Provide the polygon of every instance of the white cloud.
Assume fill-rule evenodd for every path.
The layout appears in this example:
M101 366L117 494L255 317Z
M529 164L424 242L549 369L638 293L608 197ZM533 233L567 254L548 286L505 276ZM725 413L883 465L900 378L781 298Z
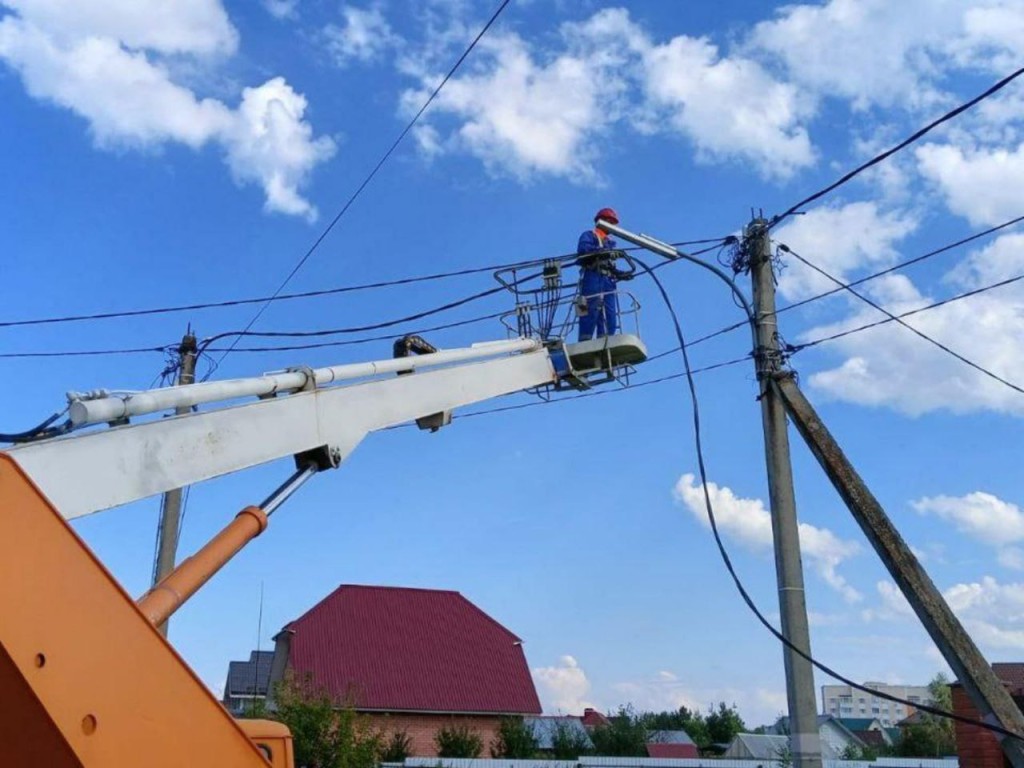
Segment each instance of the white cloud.
M593 74L581 59L565 54L544 65L536 61L525 42L515 34L484 39L478 47L479 58L488 62L475 73L452 79L435 101L431 111L435 116L443 112L455 118L458 126L444 133L434 122L431 136L433 151L463 150L479 158L492 173L506 173L524 181L541 172L566 177L573 181L594 183L599 178L594 163L596 153L586 138L602 131L601 110L597 95L592 86ZM416 110L429 93L427 84L437 82L435 77L426 77L423 90L408 91L402 96L406 113Z
M943 409L960 414L986 410L1024 415L1024 395L970 367L897 324L890 323L839 339L827 347L845 357L840 365L809 376L811 385L841 400L867 405L884 405L912 415ZM1019 341L1024 330L1024 289L1016 284L908 317L905 322L1010 382L1024 382L1024 361L1018 353ZM971 289L990 277L999 277L1016 270L1018 235L1005 235L946 274L945 282L953 289ZM892 313L898 314L933 303L934 299L919 292L906 276L893 276L872 283L872 296ZM858 302L848 316L838 322L810 329L799 337L804 342L885 319L881 313Z
M263 0L263 4L267 11L273 16L278 19L285 19L294 18L297 12L298 0Z
M532 673L541 690L545 711L572 714L581 714L585 708L594 706L589 700L591 685L584 671L573 656L565 655L560 658L557 666L533 668Z
M667 118L676 131L692 140L698 149L698 158L706 161L727 160L751 160L765 177L787 178L797 170L814 164L815 156L808 134L802 123L813 114L813 103L794 86L776 80L755 61L741 57L721 56L717 47L706 39L680 36L663 45L649 47L643 54L647 97L654 109L667 112Z
M977 581L956 584L942 591L943 597L977 643L985 650L1024 649L1024 583L1001 583L992 577L986 576ZM864 620L915 621L914 614L897 588L890 582L878 582L878 589L883 603L879 609L862 612ZM942 661L941 655L933 649L927 653L935 660Z
M298 193L313 167L332 155L335 147L329 138L313 139L311 127L303 120L307 101L279 77L258 87L245 89L237 110L216 99L198 97L192 90L176 82L160 55L167 52L196 55L233 51L238 37L218 2L193 0L160 6L157 25L138 3L25 2L13 3L19 13L0 18L0 59L19 72L28 94L76 113L87 121L98 146L108 148L156 149L172 141L197 149L214 142L222 147L236 180L257 183L265 189L267 210L314 217L314 208ZM77 10L61 13L67 4Z
M760 499L746 499L737 497L730 489L708 482L708 490L720 532L737 540L750 549L757 551L771 550L773 543L770 514ZM802 553L810 561L821 578L848 602L857 602L863 597L836 570L844 561L860 552L860 546L854 541L842 540L829 530L800 522L799 533ZM675 487L674 494L700 522L709 527L703 490L693 474L687 473L680 478Z
M1017 144L1014 148L998 147L981 148L932 143L923 145L914 151L923 177L936 185L951 211L966 218L974 225L993 225L1020 215L1020 200L1014 193L1024 170L1024 144Z
M940 496L923 498L913 503L913 507L922 514L933 514L954 524L957 530L995 548L998 562L1005 567L1016 570L1024 570L1024 550L1012 544L1024 541L1024 512L1016 505L1005 501L990 493L974 492L961 497Z
M6 6L50 36L59 47L78 41L86 36L117 40L129 49L147 49L161 53L234 54L238 44L238 35L219 0L177 0L171 3L141 3L136 0L105 0L101 2L80 0L0 0L0 7Z
M316 211L298 192L315 166L331 157L336 149L328 137L313 138L312 128L304 119L307 103L305 98L294 90L279 76L256 88L246 88L231 128L224 136L230 166L235 177L242 181L256 181L266 192L266 209L315 219Z
M892 581L878 581L875 586L880 599L880 606L876 608L869 608L862 611L861 616L865 623L876 620L889 621L901 621L915 617L913 611L903 594Z
M897 106L914 110L931 107L948 99L941 86L944 77L951 69L967 67L999 71L1015 64L1023 35L1024 10L1019 3L994 0L831 0L822 4L797 4L781 7L776 19L757 24L749 42L750 48L773 56L783 63L792 79L819 94L849 99L856 109Z
M701 160L709 162L740 160L750 163L765 176L783 178L814 161L814 152L801 121L810 116L814 106L794 88L776 80L753 59L725 55L706 39L680 36L660 45L621 8L605 8L582 22L562 25L559 44L547 48L527 42L515 34L493 35L481 42L469 71L452 78L427 115L436 132L427 145L431 152L461 150L480 158L491 172L507 173L524 182L539 173L560 176L591 185L600 179L596 161L604 135L631 126L641 132L680 135L693 143ZM419 106L439 76L405 55L403 70L418 77L423 87L403 93L402 104L406 113ZM426 51L435 51L436 42L428 41ZM454 127L440 128L454 120Z
M380 10L376 8L362 9L351 6L343 6L341 11L344 21L342 25L328 25L324 31L328 49L340 66L344 66L353 60L368 62L378 58L386 51L402 41L393 31Z
M916 217L901 211L880 211L876 202L855 202L843 205L828 205L816 208L801 216L791 218L774 232L773 239L790 247L796 252L844 282L858 268L886 266L897 261L898 254L894 246L916 229L918 224ZM785 268L779 278L779 291L790 300L797 300L836 288L834 283L795 259L784 256Z
M989 493L974 492L961 497L938 496L925 497L912 503L913 507L922 514L932 514L954 523L956 529L988 544L995 546L1024 540L1024 513L1017 505L1004 501Z
M952 284L969 289L984 287L1024 273L1024 234L1004 234L991 243L973 252L950 272L949 280Z
M989 648L1024 650L1024 583L1001 584L994 578L987 576L976 582L956 584L943 592L944 597L978 643Z

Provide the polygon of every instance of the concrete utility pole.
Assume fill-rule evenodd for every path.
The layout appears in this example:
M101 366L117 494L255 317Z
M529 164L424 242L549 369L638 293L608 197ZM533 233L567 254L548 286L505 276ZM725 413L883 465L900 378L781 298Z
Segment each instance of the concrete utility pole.
M790 372L776 374L769 382L771 391L776 393L821 466L844 501L976 707L982 719L1024 737L1024 717L1006 689L949 607L877 500L867 487L797 385ZM1024 739L998 736L1005 754L1014 768L1024 768Z
M167 491L163 496L157 534L157 551L153 577L154 586L175 568L182 502L182 488ZM178 386L194 383L197 352L197 341L190 328L183 337L179 349ZM166 637L169 623L165 621L158 626L158 630ZM177 407L175 413L179 415L191 412L189 407Z
M793 645L810 655L810 643L786 416L783 404L770 382L781 366L775 309L775 282L770 241L765 219L754 219L745 232L745 244L749 257L752 280L757 342L755 357L760 393L782 633ZM783 650L790 724L790 747L795 768L822 768L820 736L817 725L816 691L811 663L787 646Z

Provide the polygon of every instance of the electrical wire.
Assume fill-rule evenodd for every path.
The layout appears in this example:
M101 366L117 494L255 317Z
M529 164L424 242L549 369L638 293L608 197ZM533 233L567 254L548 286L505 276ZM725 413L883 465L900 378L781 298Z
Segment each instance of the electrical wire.
M890 267L850 282L844 286L840 286L799 301L795 302L777 310L775 314L779 314L797 308L840 292L845 289L862 284L923 261L1007 228L1024 221L1024 216L1019 216L1005 222L905 261L896 264Z
M864 171L882 162L887 158L919 140L935 128L955 117L996 93L1024 73L1024 68L1020 68L996 83L981 94L951 110L914 133L899 143L852 170L831 184L800 201L781 214L773 217L769 225L769 230L810 203L815 201L845 184Z
M324 230L295 265L268 301L263 304L243 330L249 331L280 293L303 266L354 203L394 152L437 96L508 5L511 0L503 0L480 31L450 69L370 172L356 189ZM220 364L243 336L238 336L216 362Z
M162 346L132 348L110 349L76 350L29 352L14 352L0 353L0 359L21 359L75 357L102 356L118 356L147 353L163 353L176 345L164 345Z
M66 433L70 428L70 421L56 427L51 426L68 410L55 413L38 425L31 429L16 433L0 433L0 442L11 443L27 442L50 437L54 437Z
M555 260L561 262L578 258L574 252L560 255L509 263L489 265L416 276L279 295L275 297L263 296L157 307L39 318L32 318L13 320L0 320L0 328L13 328L151 316L259 304L273 300L278 301L299 300L436 281L509 269L543 265L545 261ZM676 242L672 246L680 246L721 242L725 238L705 238Z
M393 341L396 335L392 333L351 339L283 346L279 345L259 347L236 347L233 352L240 353L259 353L303 350L358 345L374 342L387 341ZM409 332L418 335L480 323L489 320L496 319L509 314L509 309L463 320L413 330ZM207 352L214 353L224 350L211 347Z
M784 244L780 244L778 249L790 254L803 264L829 279L843 290L847 291L860 300L886 315L890 320L895 322L909 330L919 337L984 375L1012 389L1020 394L1024 394L1023 388L968 358L909 324L903 319L885 308L879 304L800 255Z
M1010 737L1024 740L1022 736L1004 728L923 704L913 703L890 694L874 690L857 683L817 660L794 644L767 619L757 606L743 584L732 562L719 531L710 494L703 448L698 397L685 341L679 321L669 296L660 280L639 258L635 260L649 273L658 288L671 316L685 367L685 373L691 398L696 453L706 509L716 544L727 570L743 600L760 623L781 643L825 674L853 688L887 700L908 705L937 716L970 724Z
M592 391L564 398L544 400L540 400L508 406L503 406L454 415L453 420L463 419L562 403L619 393L622 393L679 379L685 376L685 372L679 372L660 377L616 388ZM691 374L696 375L733 366L751 360L750 354L741 357L693 369Z
M531 260L513 264L503 264L471 268L411 277L288 294L281 294L275 297L262 296L203 303L185 304L154 308L18 320L0 321L0 328L9 328L159 315L264 303L271 300L281 301L312 298L442 280L515 267L523 267L542 264L543 260ZM569 255L554 258L564 259Z
M868 330L892 322L896 319L901 319L940 307L1024 280L1024 274L1020 274L1010 278L940 300L931 304L898 314L895 318L887 318L842 331L799 344L791 346L787 351L791 354Z
M894 272L901 270L1015 225L1024 221L1024 216L1018 216L1002 223L927 252L850 282L849 286L857 286ZM777 309L773 314L778 315L820 300L845 290L841 287L836 287ZM714 338L747 326L747 322L740 321L707 334L687 343L690 348ZM678 352L678 347L651 357L648 362ZM972 291L964 296L974 295Z

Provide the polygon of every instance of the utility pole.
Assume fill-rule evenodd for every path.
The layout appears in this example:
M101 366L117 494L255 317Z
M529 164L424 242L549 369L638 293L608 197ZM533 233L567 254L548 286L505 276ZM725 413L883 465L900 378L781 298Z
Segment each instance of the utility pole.
M153 576L154 586L174 569L179 532L182 502L182 488L167 491L162 499L157 535L157 550ZM197 352L197 340L190 327L183 337L178 350L179 358L177 386L186 385L194 383ZM158 630L166 637L169 623L165 621L158 626ZM189 407L179 407L175 410L176 416L191 412Z
M744 246L747 251L752 279L756 333L755 359L759 384L763 426L782 633L794 646L810 656L810 643L786 415L783 404L770 382L781 366L775 309L775 280L767 222L760 218L752 221L746 230ZM783 647L790 726L790 747L795 768L822 768L820 736L817 725L816 692L812 664L789 647Z

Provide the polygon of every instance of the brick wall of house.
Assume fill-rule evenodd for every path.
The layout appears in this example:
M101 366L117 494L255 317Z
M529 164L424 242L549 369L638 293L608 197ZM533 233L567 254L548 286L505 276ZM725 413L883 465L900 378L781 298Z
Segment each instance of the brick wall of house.
M452 723L465 724L477 731L481 738L483 747L480 757L490 757L490 747L496 736L500 718L496 716L457 716L442 714L389 714L367 713L373 726L384 732L386 737L392 732L405 730L412 741L412 757L433 757L438 754L434 738L437 731L441 728Z
M981 727L955 721L955 730L959 768L1009 768L1009 764L995 736L992 732ZM980 719L979 714L962 686L955 684L951 686L954 713L974 719Z

